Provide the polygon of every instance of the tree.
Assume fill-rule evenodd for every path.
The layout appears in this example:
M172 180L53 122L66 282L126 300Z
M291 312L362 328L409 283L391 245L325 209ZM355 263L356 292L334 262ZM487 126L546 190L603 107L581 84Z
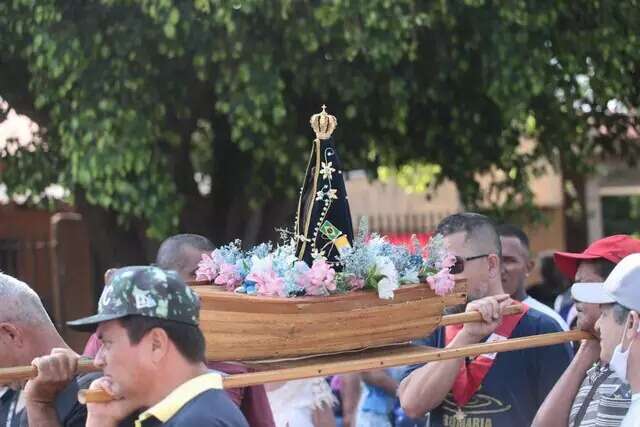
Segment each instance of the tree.
M537 2L376 0L293 1L289 0L85 0L13 0L0 3L0 95L13 107L37 121L45 132L41 149L5 157L1 179L11 192L39 194L51 181L71 189L72 201L89 222L99 269L118 263L145 262L158 239L180 229L207 235L219 243L238 236L250 241L269 239L274 226L289 223L312 137L307 120L324 102L339 119L337 139L347 166L375 171L377 167L426 162L440 166L437 178L455 180L465 204L471 208L481 199L474 174L498 168L506 172L504 182L495 183L508 195L505 209L529 207L528 166L545 156L572 180L578 182L597 155L614 152L634 160L638 144L627 144L626 128L634 125L634 106L638 104L637 65L639 52L635 26L639 12L634 2L570 1ZM533 153L518 153L518 139L524 132L540 138ZM627 110L614 111L606 106L613 98ZM609 131L592 135L603 123Z

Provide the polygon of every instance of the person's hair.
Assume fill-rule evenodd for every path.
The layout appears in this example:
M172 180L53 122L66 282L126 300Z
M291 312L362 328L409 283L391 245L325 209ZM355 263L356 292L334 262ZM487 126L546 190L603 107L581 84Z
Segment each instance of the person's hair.
M437 226L436 233L446 236L460 232L465 232L465 241L470 242L479 250L487 251L501 256L501 242L494 223L489 217L481 214L469 212L464 212L451 215L443 219Z
M606 279L616 266L617 264L604 258L596 258L598 259L584 260L579 260L577 264L578 268L582 263L590 263L594 265L597 274L601 277L602 281Z
M540 254L540 273L542 281L541 287L552 290L556 296L560 294L570 286L570 282L568 280L560 271L554 261L553 251L549 251Z
M0 321L14 322L35 325L40 325L44 323L52 324L51 320L48 315L37 293L25 283L13 277L0 272Z
M593 261L595 265L597 272L602 276L603 280L607 278L616 266L616 263L603 258L600 258Z
M216 248L211 241L204 236L193 234L179 234L170 237L163 241L158 251L156 258L156 265L165 270L171 270L180 271L184 269L184 260L182 254L183 247L191 247L204 252L211 252Z
M169 320L161 319L138 315L130 315L118 320L127 333L128 337L132 344L138 344L148 332L155 328L159 328L164 330L181 355L191 363L205 362L205 339L202 332L198 326L188 324Z
M528 237L524 231L520 228L512 224L501 224L496 227L496 229L500 237L513 237L517 238L525 249L530 250L530 242Z
M613 303L612 312L615 322L620 325L624 325L631 310L625 307L618 303Z

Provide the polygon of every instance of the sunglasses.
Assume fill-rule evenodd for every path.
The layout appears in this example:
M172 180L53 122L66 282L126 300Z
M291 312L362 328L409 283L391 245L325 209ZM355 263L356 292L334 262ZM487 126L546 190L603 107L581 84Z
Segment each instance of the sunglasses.
M454 265L450 269L450 274L459 274L463 272L465 267L465 262L474 260L489 256L491 254L483 254L469 257L465 257L455 256L455 261Z

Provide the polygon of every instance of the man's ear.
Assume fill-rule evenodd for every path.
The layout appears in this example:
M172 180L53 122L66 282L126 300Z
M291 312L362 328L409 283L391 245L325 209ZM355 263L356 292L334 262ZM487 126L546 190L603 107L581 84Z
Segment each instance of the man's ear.
M501 271L501 261L500 257L496 254L489 254L487 257L489 272L490 277L493 278L500 277L502 272Z
M629 347L631 343L635 340L640 338L640 317L638 312L632 310L629 314L625 323L623 333L621 345L623 350L626 351Z
M640 338L640 314L636 311L633 310L629 312L627 327L625 330L625 333L630 342Z
M527 271L527 275L531 274L535 267L535 262L533 259L529 258L526 265Z
M0 325L0 339L4 340L9 344L14 348L20 348L24 346L24 335L22 330L11 323L7 322L2 322Z
M149 342L151 353L151 361L156 364L163 360L167 353L169 349L170 344L170 340L165 330L161 328L154 328L146 335Z

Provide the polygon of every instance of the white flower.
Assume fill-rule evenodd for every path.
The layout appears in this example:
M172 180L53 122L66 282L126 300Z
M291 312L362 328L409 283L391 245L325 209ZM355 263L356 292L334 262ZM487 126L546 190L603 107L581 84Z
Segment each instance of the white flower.
M316 194L316 201L319 201L323 199L325 194L323 190L318 190Z
M326 192L327 196L331 199L337 199L337 189L331 189Z
M421 282L418 276L418 270L410 270L405 272L405 274L401 277L400 281L404 283L408 283L412 284Z
M324 179L330 180L332 176L332 173L336 171L335 170L332 166L332 162L322 162L321 167L321 172L320 172Z
M391 259L385 256L376 256L375 260L377 272L385 277L378 282L378 294L380 299L393 299L394 295L394 290L399 288L398 273Z
M273 259L271 255L266 256L268 257L260 258L256 256L254 254L251 258L251 266L250 273L261 273L272 269Z
M318 252L317 248L314 248L311 254L312 258L315 260L326 260L325 252L323 250L319 251Z
M385 238L379 235L374 233L370 237L369 241L367 242L367 246L372 253L375 254L381 253L380 252L382 248L385 244Z

